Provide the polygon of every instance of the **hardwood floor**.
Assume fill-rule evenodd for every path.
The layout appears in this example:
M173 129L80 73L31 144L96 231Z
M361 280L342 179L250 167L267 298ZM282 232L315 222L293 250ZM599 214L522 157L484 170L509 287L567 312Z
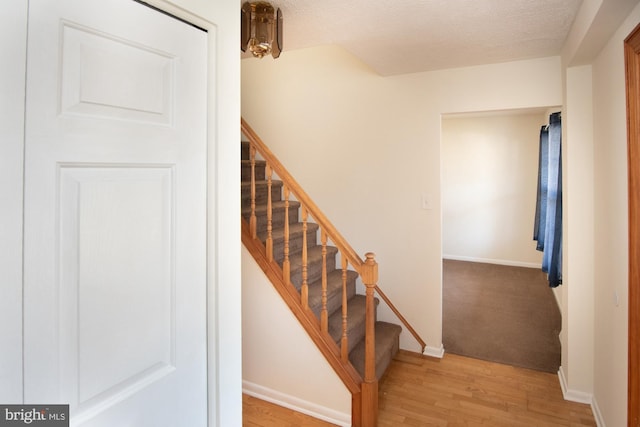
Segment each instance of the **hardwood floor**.
M332 426L334 425L306 415L244 394L243 397L243 426L248 427L321 427Z
M432 358L401 350L380 383L379 397L380 401L379 427L402 426L484 426L508 427L596 426L590 406L567 401L563 399L557 375L498 364L446 353L443 359ZM329 426L333 425L250 397L245 396L243 402L244 426Z
M431 358L409 352L401 351L380 383L380 407L379 426L509 426L596 426L590 406L564 400L557 375L448 354L442 359Z

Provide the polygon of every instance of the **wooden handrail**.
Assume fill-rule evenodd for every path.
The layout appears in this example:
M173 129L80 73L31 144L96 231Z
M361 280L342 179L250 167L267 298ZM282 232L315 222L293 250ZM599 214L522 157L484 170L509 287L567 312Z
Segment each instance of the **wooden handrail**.
M415 330L404 317L380 288L376 285L375 290L378 294L385 302L393 312L409 331L416 340L421 346L422 354L426 348L426 344L424 341Z
M308 211L318 225L325 230L333 243L347 258L352 266L359 272L361 266L363 261L346 240L326 217L313 201L261 139L245 121L241 118L241 129L244 134L255 146L266 162L270 165L272 169L288 187L290 191L294 194L296 198Z

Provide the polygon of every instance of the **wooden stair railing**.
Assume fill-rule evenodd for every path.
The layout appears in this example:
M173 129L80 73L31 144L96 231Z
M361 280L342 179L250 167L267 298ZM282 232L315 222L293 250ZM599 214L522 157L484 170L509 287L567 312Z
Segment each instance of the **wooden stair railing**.
M426 344L378 286L378 265L372 252L367 253L363 261L297 182L247 123L241 118L241 131L250 143L251 187L251 213L248 223L243 219L243 244L253 253L264 257L254 257L276 288L352 395L352 426L377 426L378 400L378 385L375 362L375 292L379 294L424 350ZM347 295L346 291L347 271L350 267L359 274L366 289L365 316L365 350L364 379L355 369L348 359L349 345L347 335ZM326 264L328 239L332 242L341 256L342 282L342 333L339 350L328 333L327 296L327 275ZM322 253L322 300L319 320L309 308L307 274L307 229L310 216L320 228ZM302 283L299 295L291 282L289 211L291 195L300 203L302 222ZM273 216L272 191L274 172L283 184L284 206L284 243L282 267L274 259L274 245L272 221ZM258 238L256 207L256 154L266 163L265 171L267 186L267 214L266 237L264 245Z

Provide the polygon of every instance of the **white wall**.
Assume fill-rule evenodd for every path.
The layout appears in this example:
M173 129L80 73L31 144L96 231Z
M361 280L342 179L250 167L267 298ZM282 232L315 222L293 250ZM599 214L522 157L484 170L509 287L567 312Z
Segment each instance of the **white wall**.
M593 288L593 247L594 243L593 234L594 225L593 212L593 148L591 70L590 66L569 67L566 71L565 102L566 110L563 116L563 284L561 288L563 324L561 336L562 352L561 378L565 388L565 397L572 400L590 402L593 389L593 307L594 301Z
M241 374L241 360L240 227L239 162L240 62L237 41L240 29L238 15L240 1L214 2L204 0L147 0L154 5L209 29L210 69L215 70L208 85L210 150L209 155L209 245L208 249L209 299L209 381L210 425L230 426L240 424L242 415ZM2 86L0 134L3 142L0 146L0 198L1 202L0 217L0 271L2 275L0 306L0 331L3 337L0 365L0 402L9 403L22 402L21 377L21 300L22 296L21 269L21 215L23 135L22 131L26 21L26 3L21 0L11 0L4 8L0 20L2 51L6 62L14 65L3 68L0 80Z
M539 138L541 126L549 122L545 109L536 112L517 110L508 112L444 116L442 122L442 196L443 258L540 268L542 253L535 249L536 243L532 239L537 190Z
M360 254L375 251L380 267L380 286L426 341L430 351L441 350L442 340L440 157L440 122L442 113L498 110L561 105L560 58L550 58L422 73L382 78L340 47L327 46L283 53L279 59L246 59L242 61L242 114ZM401 336L401 346L406 349L419 350L409 334L405 332ZM433 209L424 211L420 205L423 192L432 196ZM394 319L387 309L380 308L381 319Z
M593 185L595 202L595 250L594 257L595 289L594 396L602 418L609 427L626 425L628 326L628 228L626 109L624 74L623 41L640 21L640 4L633 10L593 63L593 116L595 169Z
M247 250L243 248L242 288L243 296L243 380L244 392L282 406L289 407L335 424L347 426L351 425L351 394L334 372L301 325ZM293 346L297 351L291 351Z

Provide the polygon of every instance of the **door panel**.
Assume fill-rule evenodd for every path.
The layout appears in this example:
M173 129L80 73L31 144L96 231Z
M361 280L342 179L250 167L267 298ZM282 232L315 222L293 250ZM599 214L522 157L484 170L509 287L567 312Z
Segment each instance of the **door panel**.
M130 0L66 0L62 1L30 0L29 17L25 161L24 343L25 399L27 403L70 403L71 425L96 426L206 426L206 122L207 36L204 32Z
M174 252L173 171L170 167L141 168L137 167L64 167L60 167L60 314L61 368L64 372L59 382L68 395L78 395L78 411L96 402L159 379L175 370L175 309Z
M63 41L61 110L63 114L73 114L130 120L137 120L153 123L171 125L172 121L174 68L176 59L173 55L128 41L118 39L69 22L62 22Z

